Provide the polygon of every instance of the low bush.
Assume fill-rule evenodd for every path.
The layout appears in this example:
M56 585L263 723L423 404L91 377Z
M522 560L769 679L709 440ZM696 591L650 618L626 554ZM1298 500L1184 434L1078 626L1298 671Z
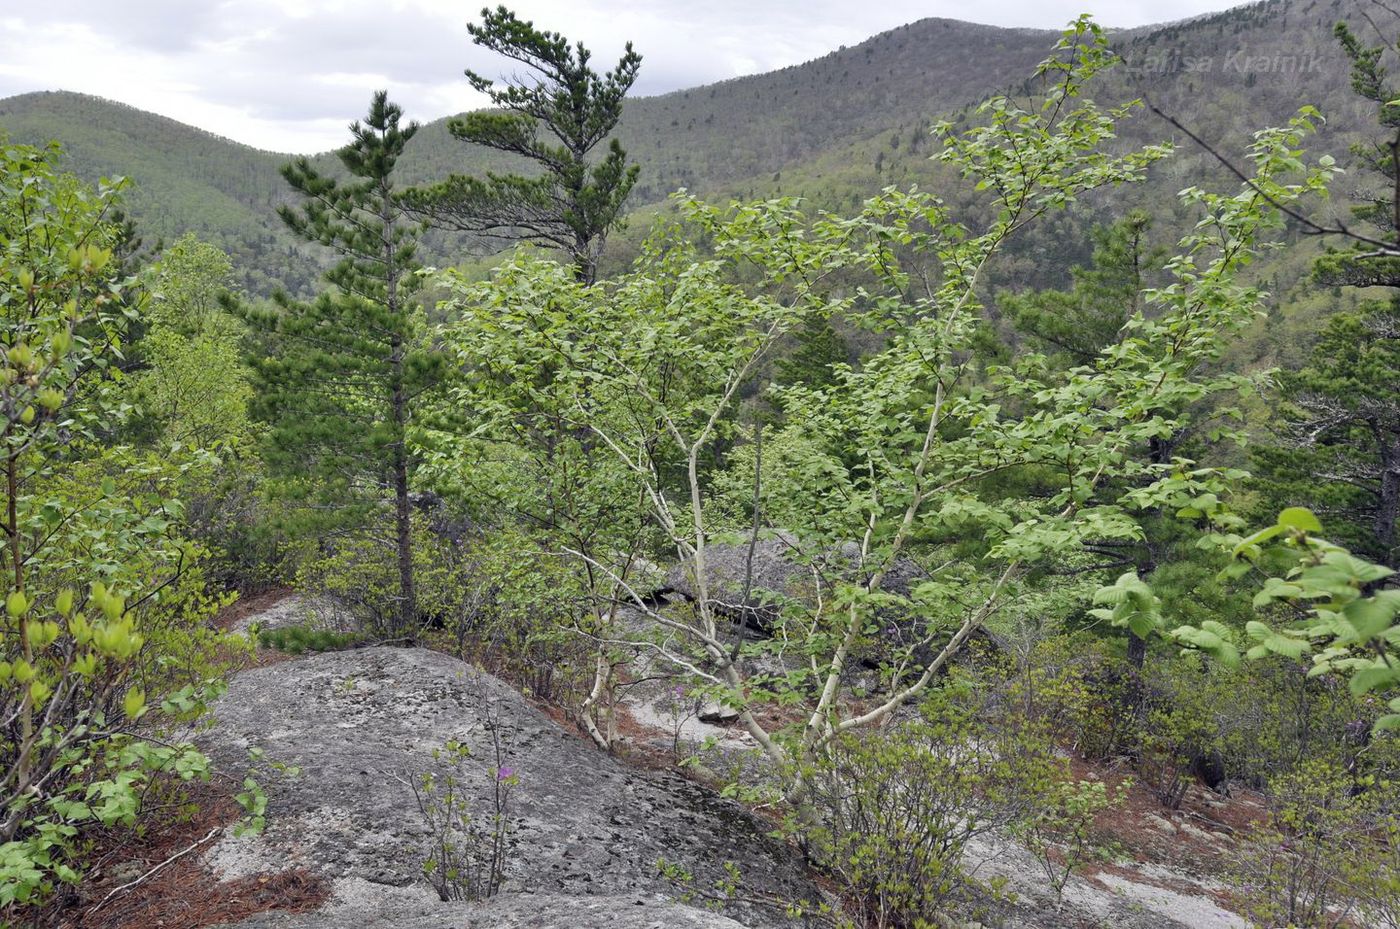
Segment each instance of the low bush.
M1001 726L988 716L988 696L966 681L954 681L931 694L914 717L880 730L839 737L805 775L810 786L805 823L795 822L814 859L839 883L846 908L858 925L879 929L929 929L935 925L936 914L967 881L960 865L964 850L976 837L1023 822L1051 799L1066 774L1049 738L1034 727Z
M513 812L513 793L520 783L520 775L510 762L510 749L502 721L492 706L488 707L484 724L492 739L490 766L474 775L471 748L455 740L432 752L440 769L406 776L431 839L427 854L422 863L423 874L443 902L486 899L501 891L507 866L514 850L519 823ZM486 815L480 815L473 807L486 806Z
M1313 758L1288 774L1277 777L1269 784L1270 820L1253 831L1239 853L1236 864L1238 886L1249 916L1261 925L1293 926L1322 929L1353 925L1400 927L1400 816L1396 806L1394 782L1374 781L1358 790L1341 766Z

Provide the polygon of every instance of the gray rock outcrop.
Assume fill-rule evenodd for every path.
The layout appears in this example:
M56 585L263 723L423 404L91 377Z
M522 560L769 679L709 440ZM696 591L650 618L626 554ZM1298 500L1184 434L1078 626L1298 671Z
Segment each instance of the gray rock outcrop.
M719 914L644 895L587 897L542 894L506 893L479 904L445 904L395 899L392 908L387 907L381 912L368 910L361 904L347 905L334 902L324 911L307 915L292 915L269 912L236 924L238 929L745 929L744 925Z
M760 908L735 909L736 923L707 912L665 903L680 893L657 869L663 857L694 876L693 888L705 890L724 877L724 862L734 861L744 878L745 891L785 899L817 899L794 851L768 837L766 828L737 806L675 775L631 770L555 724L504 683L452 658L428 650L379 647L311 656L241 673L215 708L216 726L200 738L209 752L227 771L246 766L248 748L262 748L270 759L300 768L299 776L269 782L268 826L262 836L224 838L206 858L212 867L229 877L301 866L334 882L333 896L325 912L301 916L266 914L241 927L383 926L387 929L470 926L648 929L654 925L707 929L779 926L786 922ZM512 806L518 824L501 895L486 904L440 904L421 873L430 834L408 780L434 767L433 750L454 739L471 747L472 758L463 765L466 781L479 789L475 815L487 816L495 745L489 726L500 734L508 764L520 778Z
M734 617L749 613L761 620L776 617L779 601L784 598L809 603L815 602L816 594L835 582L862 580L855 568L859 560L858 547L851 542L825 551L809 551L797 537L785 531L761 535L752 545L746 540L736 543L713 543L706 546L704 576L708 599L721 611ZM920 566L908 558L898 558L887 571L880 589L906 597L915 585L928 577ZM666 588L691 601L699 598L693 561L674 565L666 575Z
M811 607L822 599L831 600L834 583L866 581L859 568L859 547L851 542L818 551L809 550L792 533L778 532L760 536L757 542L717 543L705 547L704 574L706 597L717 613L743 625L746 632L769 635L776 626L785 602ZM887 604L876 609L873 617L877 624L874 641L857 650L853 664L875 669L893 650L913 648L915 662L926 663L936 650L925 639L924 624L907 605ZM911 558L896 558L884 574L879 590L907 598L918 584L928 579L928 574ZM664 592L676 594L692 602L701 599L694 560L674 565L667 574Z

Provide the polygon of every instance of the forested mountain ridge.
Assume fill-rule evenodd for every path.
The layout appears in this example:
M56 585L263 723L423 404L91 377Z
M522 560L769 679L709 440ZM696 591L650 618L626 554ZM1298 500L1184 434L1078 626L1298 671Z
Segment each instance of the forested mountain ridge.
M966 104L1028 73L1054 40L1050 31L1000 29L946 20L924 20L794 68L629 102L618 136L643 169L633 206L659 201L680 186L703 191L775 174L827 151L894 128L922 126L932 116ZM283 232L272 208L288 196L276 168L289 157L264 152L123 104L68 92L24 94L0 101L0 127L17 142L63 141L74 169L87 176L122 174L133 178L140 189L130 197L131 210L152 233L170 237L192 230L240 258L258 256L260 271L296 286L314 278L314 269L294 271L296 247ZM448 134L446 118L427 123L416 137L405 165L405 176L417 181L510 164L502 155L466 147ZM267 289L263 273L245 274L246 287Z
M295 286L314 278L314 264L281 229L273 207L289 198L278 169L286 155L261 151L165 117L101 98L60 91L25 94L0 101L0 132L13 141L42 144L54 139L62 143L70 168L86 178L125 176L136 182L126 198L127 210L138 222L144 236L173 239L188 231L228 252L237 261L244 288L264 292L283 282Z
M930 161L929 126L994 92L1016 89L1055 40L1051 31L1002 28L927 18L795 67L629 102L617 135L643 171L631 201L634 209L658 202L679 187L714 196L784 193L809 196L823 205L846 209L886 184L948 183ZM301 290L315 277L316 264L283 230L273 208L290 196L276 170L288 157L258 150L126 105L68 92L46 92L0 99L0 129L19 142L62 141L73 169L86 176L123 174L137 182L128 206L148 235L170 239L190 230L233 254L246 289L265 293L280 282ZM1238 154L1253 130L1283 122L1304 102L1318 105L1330 120L1313 144L1346 160L1348 145L1367 122L1366 106L1349 92L1348 68L1330 32L1335 21L1363 22L1360 0L1268 0L1195 20L1121 32L1114 43L1128 62L1098 93L1105 100L1143 95L1230 154ZM403 169L410 182L512 165L505 157L457 142L442 119L426 123L411 146ZM1183 178L1220 173L1210 157L1189 145L1158 171L1146 197L1157 211L1172 211ZM1186 139L1159 119L1145 114L1127 127L1132 143L1154 138ZM1046 242L1083 238L1065 234L1072 215L1046 231ZM463 247L439 242L438 261L458 258Z

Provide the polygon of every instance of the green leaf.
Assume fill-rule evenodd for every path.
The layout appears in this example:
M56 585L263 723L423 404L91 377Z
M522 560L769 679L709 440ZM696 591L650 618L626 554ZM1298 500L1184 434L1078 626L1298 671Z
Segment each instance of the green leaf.
M1277 522L1278 526L1309 533L1317 533L1322 531L1322 526L1316 517L1309 509L1302 507L1290 507L1283 510L1279 515Z
M1300 657L1307 651L1308 643L1304 641L1280 635L1273 635L1262 644L1271 651L1292 659L1296 659Z
M1148 639L1157 628L1157 621L1152 615L1136 611L1128 620L1128 628L1140 638Z
M29 602L25 594L22 591L16 590L10 593L6 599L6 611L10 617L18 619L26 614L29 608Z
M133 687L126 692L123 702L123 710L128 719L136 720L146 710L146 695L144 689L137 687Z
M1344 616L1356 631L1359 641L1365 642L1378 636L1392 625L1400 608L1400 599L1395 591L1383 591L1381 594L1349 603L1343 610Z
M1355 695L1360 696L1373 690L1386 687L1394 683L1397 677L1397 672L1388 667L1382 666L1376 666L1357 671L1352 677L1349 683L1350 690Z
M1285 532L1286 528L1280 525L1274 525L1262 529L1238 543L1232 551L1232 557L1238 557L1249 549L1254 547Z

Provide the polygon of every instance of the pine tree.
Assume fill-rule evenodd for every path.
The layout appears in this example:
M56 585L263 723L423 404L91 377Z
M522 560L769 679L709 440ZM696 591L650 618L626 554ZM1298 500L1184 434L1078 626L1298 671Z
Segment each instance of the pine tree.
M1374 243L1357 241L1350 249L1329 251L1314 266L1315 279L1335 287L1389 287L1396 296L1364 302L1356 311L1331 318L1305 367L1279 378L1282 399L1274 446L1256 449L1255 462L1264 500L1272 511L1284 505L1305 505L1323 515L1331 534L1357 551L1388 566L1400 568L1400 338L1400 259L1378 255ZM1352 91L1375 106L1379 135L1353 146L1353 152L1380 186L1359 191L1355 215L1378 230L1377 237L1387 243L1400 243L1400 103L1400 90L1389 81L1382 61L1386 48L1363 46L1345 24L1339 23L1334 32L1351 64Z
M495 82L469 69L465 72L472 86L489 97L495 109L468 114L449 121L449 130L457 139L525 158L542 169L537 176L488 174L483 178L455 175L413 195L414 211L441 227L483 236L530 242L564 250L575 265L578 280L592 284L608 233L621 224L621 209L639 174L616 139L609 140L605 157L593 164L588 155L609 136L621 116L624 97L636 79L641 59L629 43L614 69L601 76L588 65L592 54L580 43L572 45L561 34L541 31L503 7L482 10L482 23L467 25L475 43L527 67L538 76L533 85L509 80L498 87Z
M845 341L826 318L812 317L803 322L794 335L795 345L791 353L786 357L779 359L776 366L780 383L812 387L825 386L836 382L836 377L832 365L849 362L849 350Z
M1351 85L1355 94L1374 105L1380 134L1352 145L1352 152L1358 163L1380 181L1379 189L1362 189L1353 194L1359 202L1352 210L1357 218L1370 223L1380 230L1380 238L1390 244L1400 240L1400 159L1400 88L1388 80L1387 70L1382 61L1387 50L1383 47L1364 47L1345 23L1337 23L1334 33L1351 65ZM1357 241L1350 250L1329 252L1316 266L1317 277L1324 283L1343 286L1381 286L1400 287L1400 260L1376 256L1374 243Z
M1141 294L1153 269L1161 267L1167 250L1147 245L1152 218L1145 211L1135 210L1111 225L1094 227L1091 232L1094 247L1090 266L1071 267L1072 287L1067 291L1045 290L1003 297L1000 304L1015 326L1034 346L1070 367L1091 365L1104 349L1120 341L1127 321L1141 309ZM1151 575L1162 563L1169 543L1167 527L1154 524L1143 543L1126 546L1116 543L1103 546L1104 553L1122 558L1124 564L1132 564L1140 574ZM1150 438L1143 456L1155 466L1171 462L1178 436ZM1126 643L1128 660L1140 671L1146 659L1146 640L1129 629ZM1126 695L1136 705L1141 695L1136 682Z
M1161 265L1166 250L1147 246L1151 218L1145 211L1135 210L1113 225L1095 227L1091 233L1095 246L1090 267L1072 267L1073 287L1067 291L1048 290L1004 297L1000 304L1019 332L1030 338L1036 347L1053 355L1063 355L1071 365L1090 364L1103 348L1118 341L1123 326L1139 306L1140 296L1148 271Z
M344 180L328 177L302 157L283 167L283 175L305 202L278 210L283 220L300 238L331 248L340 258L324 277L331 286L309 303L278 296L274 310L246 312L263 351L252 358L258 382L255 412L270 423L265 460L281 487L302 503L300 525L304 531L373 532L392 521L399 587L391 631L410 634L418 617L413 574L409 487L412 464L405 438L416 403L435 381L441 359L421 342L421 314L411 300L417 284L415 252L422 226L404 215L394 171L418 124L400 125L401 109L378 92L364 121L351 124L353 141L336 153L349 176Z
M1371 301L1357 312L1341 314L1330 320L1306 367L1280 376L1283 401L1275 446L1257 448L1255 457L1264 503L1273 510L1285 505L1306 505L1324 516L1334 536L1349 547L1390 567L1400 567L1396 522L1400 520L1400 301Z

